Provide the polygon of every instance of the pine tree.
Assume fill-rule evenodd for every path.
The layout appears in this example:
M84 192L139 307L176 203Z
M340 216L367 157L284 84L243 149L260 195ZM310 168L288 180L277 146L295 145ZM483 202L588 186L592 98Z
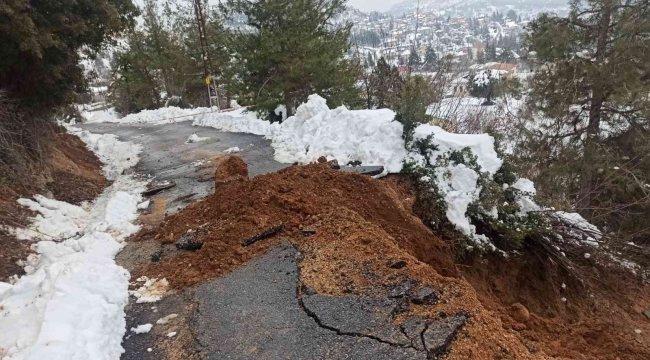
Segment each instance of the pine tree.
M580 170L577 187L577 206L585 217L592 215L597 174L596 169L601 166L604 154L614 152L604 144L614 145L608 140L627 131L643 132L648 130L650 125L650 46L650 6L648 0L592 0L572 2L569 16L565 18L544 14L530 24L531 33L527 39L529 51L535 51L540 62L546 64L535 75L530 99L534 109L553 121L546 128L543 138L556 144L569 143L579 155L576 165Z
M409 68L415 68L419 67L420 63L421 63L420 58L415 48L412 48L409 55L409 60L408 64Z
M337 106L343 103L354 105L360 101L359 92L355 85L360 67L342 59L349 48L348 40L352 23L340 25L334 24L333 19L345 10L345 0L271 0L263 1L241 0L230 0L225 8L230 15L237 13L246 16L248 26L254 31L240 32L237 36L237 61L242 66L240 76L244 87L240 98L253 109L263 114L267 114L279 104L286 105L288 116L292 115L295 107L306 100L309 94L318 93L326 98L330 106Z
M428 45L426 49L424 63L427 70L430 71L434 70L436 66L438 59L438 57L431 45Z

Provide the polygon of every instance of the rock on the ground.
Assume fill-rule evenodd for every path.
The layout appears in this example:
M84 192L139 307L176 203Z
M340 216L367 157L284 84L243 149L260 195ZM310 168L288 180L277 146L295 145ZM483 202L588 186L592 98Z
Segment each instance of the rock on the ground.
M193 232L189 232L180 237L175 243L175 245L179 250L194 251L201 249L204 243L195 240L195 235Z
M397 260L399 261L392 262L389 266L390 268L395 269L400 269L404 268L407 264L407 262L403 260Z
M512 305L511 304L510 312L513 318L517 321L521 323L524 323L528 321L530 317L530 314L528 310L525 306L520 303L516 303Z
M425 348L428 353L430 359L438 356L446 352L458 331L465 323L467 319L467 316L463 314L457 314L452 317L442 320L438 320L431 323L429 325L422 335Z

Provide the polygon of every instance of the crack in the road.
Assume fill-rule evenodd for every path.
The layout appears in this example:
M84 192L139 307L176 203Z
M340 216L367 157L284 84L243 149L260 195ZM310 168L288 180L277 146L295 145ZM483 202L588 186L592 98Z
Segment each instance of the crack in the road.
M202 352L206 352L209 347L201 342L200 338L196 332L193 325L196 321L196 317L200 315L200 305L198 301L194 299L194 297L190 295L188 291L183 291L182 295L188 303L193 304L193 309L189 312L188 317L188 327L192 337L193 341L200 347Z
M298 252L298 256L296 260L298 272L298 280L296 288L296 297L301 309L304 311L306 315L313 319L318 326L322 328L333 332L340 336L361 337L371 339L384 344L394 347L409 349L409 348L419 352L421 351L417 349L412 345L404 345L391 342L372 335L352 332L347 332L337 328L324 324L318 316L318 315L311 311L305 306L300 293L301 283L300 279L301 275L301 270L298 264L302 259L302 254L294 244L290 244ZM406 338L411 340L407 335Z

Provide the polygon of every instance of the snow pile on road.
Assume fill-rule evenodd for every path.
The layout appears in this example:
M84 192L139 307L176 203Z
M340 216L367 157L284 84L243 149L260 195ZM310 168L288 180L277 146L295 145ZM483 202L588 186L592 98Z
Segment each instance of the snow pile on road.
M224 153L229 154L233 153L237 153L241 151L239 147L232 147L223 151Z
M121 341L126 329L124 307L128 301L129 272L114 263L114 258L124 245L123 240L140 228L131 223L137 216L137 207L146 183L131 176L120 175L122 170L137 162L138 147L128 143L118 143L114 136L77 133L103 160L108 162L104 170L115 181L92 203L81 207L37 196L33 200L21 199L20 202L38 213L29 229L17 229L27 238L42 240L31 246L36 253L27 259L26 274L11 284L0 283L0 346L0 356L4 359L118 359L123 352Z
M111 123L134 124L152 124L156 125L165 124L183 121L194 120L194 116L204 113L208 113L212 111L208 108L193 108L185 109L172 106L151 110L142 110L141 112L132 114L122 117L112 108L107 110L95 111L86 111L82 112L82 116L86 119L86 123L99 123L106 122Z
M89 111L87 110L81 111L81 116L85 119L85 123L95 123L114 122L118 122L121 115L115 111L115 108L108 108L110 109L97 110L93 110Z
M191 135L190 135L187 140L186 143L194 143L204 141L209 139L209 137L200 137L195 133Z
M277 123L271 124L270 122L259 119L254 112L249 111L245 108L239 108L233 111L205 113L197 116L192 125L195 126L212 127L218 130L227 132L244 133L259 135L270 136L273 131L272 129L281 126Z

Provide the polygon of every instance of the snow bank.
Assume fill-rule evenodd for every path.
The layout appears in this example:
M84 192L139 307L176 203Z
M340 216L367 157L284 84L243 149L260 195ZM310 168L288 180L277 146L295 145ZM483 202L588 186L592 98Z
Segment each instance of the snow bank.
M104 122L130 124L153 124L157 125L192 120L197 115L212 111L208 108L198 108L186 109L170 106L152 110L143 110L138 113L132 114L122 117L112 108L107 110L95 111L86 111L82 112L82 116L86 119L86 123L100 123Z
M136 163L139 147L129 143L119 143L113 135L99 135L75 131L107 163L103 171L115 181L93 203L83 207L35 196L34 200L20 199L20 203L39 213L29 228L15 230L32 239L44 239L31 246L36 254L29 257L25 269L27 273L12 285L0 283L0 345L0 355L5 359L118 359L123 352L121 341L126 329L124 307L128 301L129 272L114 263L114 258L124 245L122 240L140 228L132 224L137 215L137 204L141 202L140 192L144 190L146 183L131 176L121 175L122 170Z
M85 142L88 148L94 152L104 164L103 171L104 175L110 180L115 180L121 175L123 171L136 165L139 160L138 154L142 151L142 146L131 142L125 142L118 140L118 137L112 134L94 134L76 127L69 126L68 131L78 136L81 140Z
M388 172L400 172L406 153L402 137L403 127L399 122L393 121L395 113L389 109L371 110L349 110L343 107L330 110L323 98L317 95L310 95L308 102L298 107L295 115L285 120L271 136L276 160L287 163L307 163L316 161L319 157L324 156L330 160L336 159L341 165L354 161L359 161L366 165L383 165Z
M277 123L273 124L267 121L261 120L257 118L254 112L247 111L246 108L240 108L233 111L220 113L216 112L202 114L195 119L192 125L199 126L212 127L222 131L248 133L258 135L270 136L273 132L272 129L280 126Z
M475 226L471 224L466 214L469 205L479 199L481 188L478 184L479 173L463 164L446 163L445 159L451 152L460 151L468 148L476 158L480 173L486 173L490 178L501 168L503 161L498 156L494 148L494 138L486 134L458 134L450 133L437 126L424 124L415 128L414 139L425 139L430 136L433 144L438 149L429 153L430 157L434 163L438 163L435 182L445 201L447 209L446 214L449 221L462 233L482 243L489 243L486 237L476 234ZM423 160L420 154L409 154L410 159L423 165Z

